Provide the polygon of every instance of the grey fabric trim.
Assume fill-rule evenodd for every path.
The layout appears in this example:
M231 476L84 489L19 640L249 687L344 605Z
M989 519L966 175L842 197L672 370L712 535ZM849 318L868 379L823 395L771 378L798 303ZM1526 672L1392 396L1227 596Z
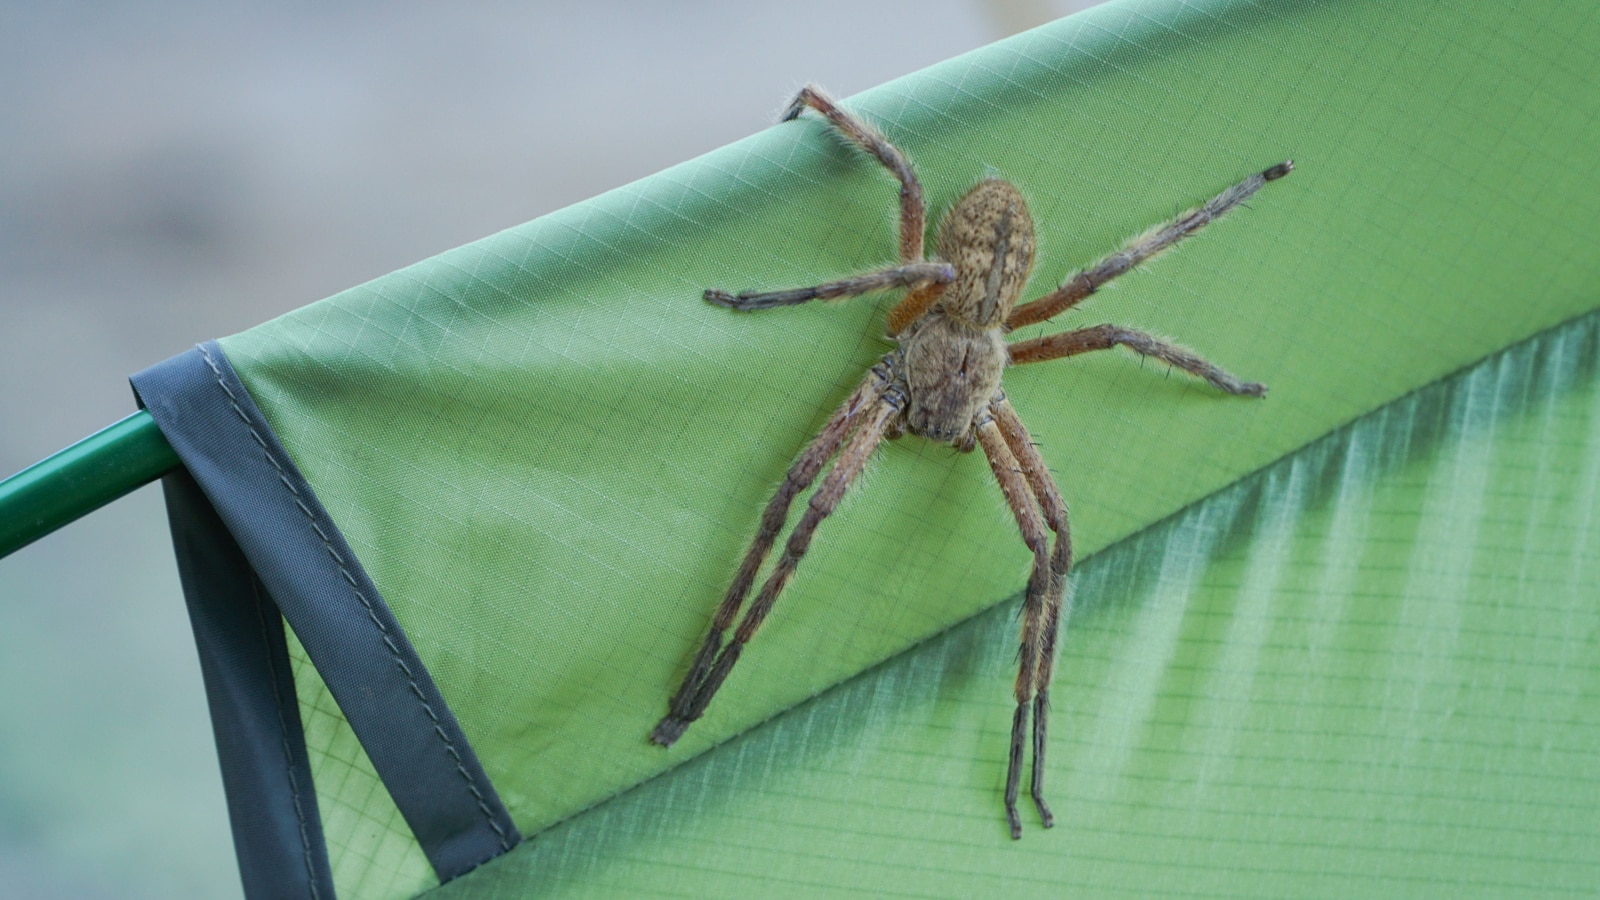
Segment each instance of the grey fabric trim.
M133 376L135 390L228 529L321 674L441 881L448 881L514 846L521 838L460 727L417 654L355 556L271 430L215 342L209 342Z
M335 893L300 717L281 618L238 547L191 476L181 468L164 477L163 484L178 565L198 649L229 808L235 851L247 898L304 898L332 900Z

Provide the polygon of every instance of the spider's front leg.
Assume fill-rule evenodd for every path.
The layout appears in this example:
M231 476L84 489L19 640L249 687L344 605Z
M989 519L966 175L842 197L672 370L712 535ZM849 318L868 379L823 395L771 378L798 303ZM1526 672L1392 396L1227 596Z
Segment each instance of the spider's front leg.
M1034 749L1031 793L1046 828L1053 826L1053 817L1043 797L1050 687L1064 611L1067 580L1073 560L1072 540L1067 506L1031 436L1003 393L990 407L997 426L1016 459L1048 526L1056 533L1056 539L1051 558L1052 586L1046 598L1042 626L1042 646L1035 674L1033 745Z
M1031 792L1045 828L1053 825L1053 816L1042 794L1048 705L1047 680L1051 668L1067 569L1070 565L1070 539L1065 537L1065 510L1050 484L1050 500L1036 497L1039 485L1048 484L1048 473L1034 464L1037 454L1027 450L1028 462L1020 461L1012 448L1011 425L1021 426L1009 407L996 411L1003 399L991 406L991 414L977 427L977 437L1034 560L1024 599L1019 670L1014 690L1017 704L1013 719L1005 794L1006 814L1013 839L1021 837L1021 822L1016 807L1031 704L1034 714L1034 767ZM1052 553L1045 520L1036 499L1054 521L1049 524L1059 532L1056 553Z
M853 396L842 406L794 466L767 507L759 529L680 688L669 703L669 712L652 731L651 742L668 747L702 714L742 653L743 648L759 629L809 547L812 536L822 520L832 513L901 412L901 401L883 365L875 367ZM722 636L732 626L760 568L784 524L790 504L815 478L825 462L837 452L839 457L810 500L806 512L792 532L782 555L725 647Z

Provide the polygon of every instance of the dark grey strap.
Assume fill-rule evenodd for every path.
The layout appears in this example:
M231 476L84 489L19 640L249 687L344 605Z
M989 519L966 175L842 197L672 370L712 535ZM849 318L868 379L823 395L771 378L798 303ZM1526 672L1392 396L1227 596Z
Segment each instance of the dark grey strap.
M333 900L334 890L280 614L255 576L243 554L192 477L180 467L162 479L177 559L203 672L243 886L247 898L303 898Z
M508 850L521 839L450 709L369 577L267 424L215 342L209 342L133 376L134 389L220 517L320 673L442 882Z

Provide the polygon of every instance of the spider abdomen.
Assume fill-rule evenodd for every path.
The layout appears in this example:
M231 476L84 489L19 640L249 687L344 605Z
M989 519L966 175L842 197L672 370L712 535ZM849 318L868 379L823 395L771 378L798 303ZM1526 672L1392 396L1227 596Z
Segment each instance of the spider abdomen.
M1028 280L1035 252L1034 226L1025 201L1016 187L1004 180L991 178L979 182L948 211L941 223L937 243L938 258L953 265L956 275L945 289L938 305L945 313L980 329L1002 325L1020 296Z
M935 311L916 324L904 339L901 354L907 399L906 418L909 431L939 441L969 444L974 418L996 397L1007 358L1006 344L998 328L978 329Z

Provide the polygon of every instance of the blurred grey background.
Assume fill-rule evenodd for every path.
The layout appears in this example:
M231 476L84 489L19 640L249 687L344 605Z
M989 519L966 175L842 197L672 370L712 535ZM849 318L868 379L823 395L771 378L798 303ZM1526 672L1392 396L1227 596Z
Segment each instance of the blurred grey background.
M126 375L209 338L225 335L438 252L637 179L766 127L794 90L812 79L845 96L1091 4L1090 0L947 0L765 4L719 0L677 3L203 3L196 0L116 4L0 2L0 476L14 472L133 411ZM234 897L240 892L205 702L157 488L148 487L0 562L0 897Z

